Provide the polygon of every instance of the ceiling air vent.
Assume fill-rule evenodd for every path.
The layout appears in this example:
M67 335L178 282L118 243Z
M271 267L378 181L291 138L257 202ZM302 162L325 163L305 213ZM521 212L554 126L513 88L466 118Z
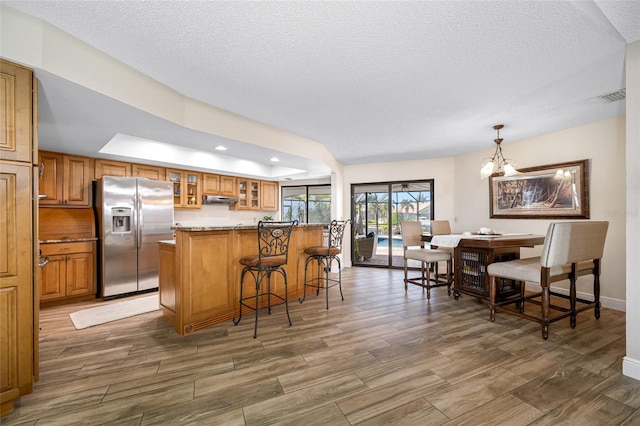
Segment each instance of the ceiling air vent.
M604 95L600 96L599 97L599 98L608 102L613 102L621 100L624 100L626 97L626 89L621 89L621 90Z

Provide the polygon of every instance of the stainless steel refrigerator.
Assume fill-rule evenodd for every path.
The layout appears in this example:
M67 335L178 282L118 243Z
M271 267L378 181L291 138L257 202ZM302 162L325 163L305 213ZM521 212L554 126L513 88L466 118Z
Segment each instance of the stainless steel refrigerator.
M97 181L95 195L95 207L98 220L100 248L101 296L105 298L158 288L158 240L172 240L173 234L171 228L173 224L173 195L171 182L154 181L141 178L103 177Z

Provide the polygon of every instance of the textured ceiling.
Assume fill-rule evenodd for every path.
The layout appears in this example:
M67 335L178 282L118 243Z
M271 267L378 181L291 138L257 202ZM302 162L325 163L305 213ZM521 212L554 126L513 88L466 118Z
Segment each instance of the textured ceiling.
M422 1L336 1L265 2L213 1L3 1L4 5L38 17L185 95L324 144L340 163L351 164L453 156L490 147L495 136L492 125L503 122L505 143L624 114L624 101L607 103L597 97L624 88L624 56L626 44L640 39L640 1Z

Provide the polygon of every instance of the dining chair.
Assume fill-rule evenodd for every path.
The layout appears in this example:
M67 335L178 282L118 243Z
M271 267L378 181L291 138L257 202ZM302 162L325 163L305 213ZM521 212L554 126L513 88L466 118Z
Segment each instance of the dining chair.
M586 221L582 222L559 222L550 224L546 234L541 256L502 262L496 262L488 265L487 272L490 276L490 321L495 321L496 310L541 323L542 338L547 339L549 324L569 316L571 328L575 328L577 313L593 307L596 320L600 318L600 268L608 226L608 221ZM578 276L593 275L593 301L576 297L576 283ZM514 280L520 287L520 292L514 296L503 300L497 300L497 291L503 280ZM569 280L569 295L551 290L550 283ZM525 302L531 302L541 306L540 316L525 313ZM525 295L525 282L541 285L541 291ZM552 296L569 300L569 307L554 304L551 300ZM505 307L515 303L515 309Z
M258 314L259 309L264 307L264 297L266 296L266 306L269 314L271 314L271 301L272 297L284 302L289 325L292 325L288 307L288 295L287 276L285 268L288 258L289 244L293 229L297 225L298 220L283 222L259 221L257 229L258 254L240 258L239 263L244 266L241 273L239 307L239 317L232 320L235 326L241 321L243 307L255 311L254 338L257 338ZM277 273L282 276L284 284L284 296L273 292L271 278L273 273ZM247 274L252 276L255 287L255 293L243 297L244 285L244 279ZM267 285L266 292L261 288L264 280Z
M446 235L451 234L451 229L450 225L449 220L431 220L430 225L431 235Z
M403 248L404 286L406 292L409 284L417 285L427 290L427 299L430 299L430 290L434 287L447 286L447 294L451 295L452 273L452 256L450 251L425 248L422 238L422 224L418 221L401 221L401 229ZM408 260L414 260L420 262L420 276L408 277ZM447 274L443 277L439 277L437 273L437 263L442 261L446 262L447 266ZM435 272L431 276L431 270Z
M306 297L307 287L310 287L316 290L316 296L322 287L325 291L326 309L329 309L328 288L338 285L340 291L341 299L344 300L342 289L341 271L342 272L340 256L342 249L342 243L345 230L351 221L349 220L344 221L332 220L329 227L325 245L308 247L304 251L308 256L305 262L304 277L304 291L303 295L299 300L302 304ZM317 265L317 276L308 279L308 267L314 260ZM337 263L338 277L333 279L330 275L333 261Z

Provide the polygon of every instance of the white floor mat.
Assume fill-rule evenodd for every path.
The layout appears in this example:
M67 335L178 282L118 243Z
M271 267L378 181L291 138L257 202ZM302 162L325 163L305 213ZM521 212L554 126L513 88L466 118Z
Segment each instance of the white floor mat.
M70 317L76 329L81 329L125 318L145 313L154 311L159 309L159 294L113 303L106 304L98 307L81 310L70 314Z

